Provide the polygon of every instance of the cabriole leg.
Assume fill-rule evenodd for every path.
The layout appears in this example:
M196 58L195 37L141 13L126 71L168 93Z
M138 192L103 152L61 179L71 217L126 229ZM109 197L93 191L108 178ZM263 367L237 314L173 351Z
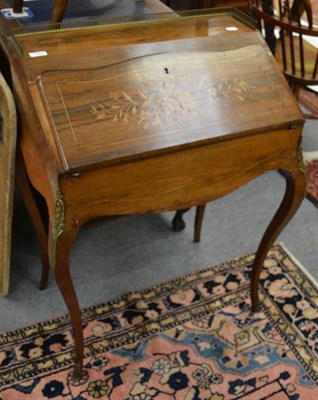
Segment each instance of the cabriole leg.
M298 165L292 168L287 168L283 170L286 183L285 195L280 206L267 229L260 243L252 266L251 283L251 298L253 311L257 311L259 306L258 291L260 276L264 261L267 254L276 239L297 211L306 193L306 175L301 159Z
M64 213L64 205L62 195L58 191L56 202L56 210L54 219L50 226L50 234L49 238L50 248L50 253L52 258L51 263L54 270L57 284L63 297L69 313L72 323L74 335L75 348L74 371L74 376L77 380L81 377L82 373L83 356L84 348L83 332L80 308L70 272L70 259L71 247L79 229L65 223L66 219Z

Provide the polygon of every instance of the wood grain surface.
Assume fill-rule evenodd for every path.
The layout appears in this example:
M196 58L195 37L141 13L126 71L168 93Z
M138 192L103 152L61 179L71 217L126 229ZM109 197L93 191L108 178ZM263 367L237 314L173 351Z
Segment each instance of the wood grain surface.
M205 38L199 41L207 44L207 50L200 52L196 52L197 40L184 41L193 51L182 52L178 41L170 42L170 51L162 54L150 54L143 57L131 58L125 61L94 70L49 72L42 74L39 83L44 102L51 120L59 153L68 169L82 168L91 163L121 162L126 158L132 160L147 153L173 151L178 146L183 145L190 146L201 141L213 140L221 136L254 134L255 130L269 129L269 119L272 127L302 118L292 98L286 95L290 91L285 83L277 77L269 58L261 45L249 45L233 50L215 52L209 49L209 40Z

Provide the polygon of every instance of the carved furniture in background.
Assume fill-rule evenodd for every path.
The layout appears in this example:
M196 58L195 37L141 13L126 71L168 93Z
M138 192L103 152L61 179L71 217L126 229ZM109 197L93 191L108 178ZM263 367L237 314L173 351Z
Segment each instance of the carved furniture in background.
M260 28L266 27L265 37L271 49L294 93L297 98L300 87L308 85L318 85L318 27L313 26L312 13L311 5L309 0L296 0L291 6L288 0L278 0L276 14L270 11L272 8L272 1L268 0L262 4L260 0L251 0L251 9L254 16L258 19ZM310 40L316 41L316 45L311 44ZM277 33L277 39L275 35L275 29Z
M75 374L80 377L84 351L84 343L80 309L71 276L69 258L72 244L81 225L97 217L183 209L202 204L229 193L266 171L279 168L285 171L287 184L283 201L266 231L257 251L252 268L251 295L253 310L257 309L259 277L265 257L274 240L298 209L305 192L305 179L300 149L303 118L295 100L261 36L239 12L220 14L216 9L215 14L197 16L181 15L177 18L167 14L154 22L150 16L143 21L99 26L92 28L53 30L32 33L27 29L7 39L5 45L11 62L16 100L20 111L22 132L19 143L30 181L45 199L49 216L47 249L56 280L70 313L75 335ZM41 57L31 57L39 51L47 53Z

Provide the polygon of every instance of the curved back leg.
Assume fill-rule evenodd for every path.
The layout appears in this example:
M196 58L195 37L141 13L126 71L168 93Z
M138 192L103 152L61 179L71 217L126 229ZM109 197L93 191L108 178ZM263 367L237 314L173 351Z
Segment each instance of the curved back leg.
M33 224L39 241L42 263L42 270L40 282L39 286L40 290L44 290L47 286L48 279L50 266L48 254L48 240L47 233L44 222L40 214L38 206L35 199L32 191L31 184L28 177L22 154L19 152L17 152L16 157L16 177L15 177L18 188L23 200L25 206Z

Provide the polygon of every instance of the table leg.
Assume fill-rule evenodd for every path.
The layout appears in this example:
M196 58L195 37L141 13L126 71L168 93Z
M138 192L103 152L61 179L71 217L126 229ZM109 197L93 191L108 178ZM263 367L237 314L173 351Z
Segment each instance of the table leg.
M194 241L195 243L200 242L201 232L202 223L206 206L206 204L204 204L196 207L195 225L194 232Z
M297 211L306 193L306 175L301 159L298 164L293 168L283 169L286 185L285 194L281 204L264 234L256 253L252 268L251 281L251 298L253 311L257 311L259 306L258 291L260 276L264 261L267 254L276 239Z
M72 322L75 346L74 371L74 378L79 379L82 374L82 370L84 347L83 332L81 316L81 312L70 272L70 258L71 248L78 231L75 227L69 226L65 223L64 206L63 199L59 191L57 195L55 216L52 223L50 223L49 236L49 250L52 258L51 263L54 269L56 281L67 307Z
M23 200L25 206L34 226L39 242L41 254L42 264L42 268L40 284L39 286L41 290L45 289L47 285L49 273L50 265L48 253L48 240L47 233L44 222L40 213L38 205L33 194L31 184L28 177L22 154L17 150L16 157L16 174L15 178L18 188Z
M16 13L22 13L23 6L24 4L24 0L13 0L13 12Z

